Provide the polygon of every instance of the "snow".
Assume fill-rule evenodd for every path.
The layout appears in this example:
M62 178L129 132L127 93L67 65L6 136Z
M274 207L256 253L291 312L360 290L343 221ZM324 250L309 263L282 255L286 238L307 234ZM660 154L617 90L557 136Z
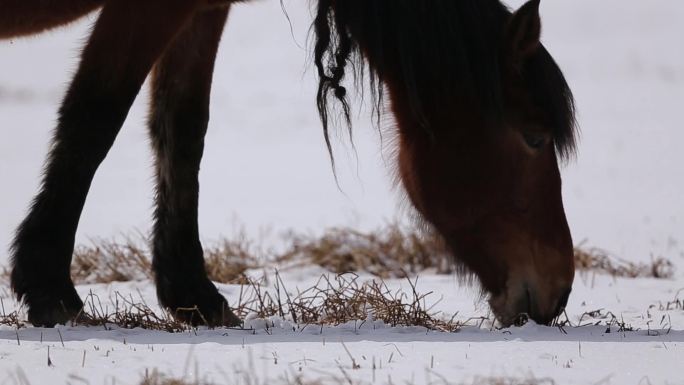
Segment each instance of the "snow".
M328 383L347 382L345 375L362 383L466 383L478 377L552 378L559 384L684 384L680 366L684 359L684 310L660 310L660 305L684 297L684 197L681 109L684 104L684 4L670 0L639 2L578 0L562 2L543 1L544 40L564 70L576 95L582 132L579 155L563 169L565 206L575 241L601 247L629 261L649 261L652 255L670 258L679 268L673 280L619 279L599 275L577 276L567 313L574 325L585 312L605 308L638 331L606 334L606 326L565 327L565 331L534 325L501 330L472 326L453 334L406 328L341 326L293 331L288 320L270 320L277 326L267 331L204 330L178 334L146 331L79 327L0 329L0 383L22 383L22 375L32 384L50 383L133 384L154 368L179 378L248 383L244 371L261 382L299 374ZM343 138L335 142L342 192L335 186L315 109L315 79L304 46L311 17L305 0L284 1L293 23L294 37L277 1L236 5L225 33L215 79L211 123L201 176L200 229L207 241L239 230L277 245L279 232L291 229L315 233L328 226L349 225L368 230L393 219L406 220L398 208L401 196L391 189L390 168L380 150L382 143L365 110L355 120L356 156ZM36 37L0 42L0 174L2 203L0 207L0 263L7 263L7 246L35 191L60 97L74 69L80 47L94 16L77 24ZM77 242L150 228L152 172L144 124L147 94L138 99L111 153L95 177L77 236ZM420 275L418 290L435 292L436 309L463 318L488 315L475 290L461 287L454 276ZM106 299L114 292L141 294L150 305L155 303L151 283L140 282L78 287L82 297L91 291ZM321 271L283 272L286 284L303 289L318 277ZM2 297L7 312L16 306L4 286ZM235 302L239 287L221 286L228 298ZM344 346L361 367L355 370ZM47 366L48 345L53 366ZM407 282L389 281L397 288Z
M570 320L575 327L554 328L529 324L522 327L498 330L474 321L457 333L434 332L418 327L390 327L378 321L350 323L334 327L325 327L298 325L286 319L248 320L245 326L253 330L201 330L175 334L137 329L131 330L61 326L57 329L30 328L17 330L9 327L0 327L0 370L9 379L21 369L31 383L42 383L46 377L56 382L73 382L73 376L86 379L91 383L113 383L134 384L153 369L190 381L197 379L222 383L248 383L243 372L250 372L250 379L266 383L286 378L320 379L334 383L345 383L345 373L357 383L441 383L442 377L455 384L466 383L479 377L552 378L559 384L593 384L603 380L609 384L639 384L645 377L652 383L683 383L679 366L684 356L683 311L659 311L659 305L675 299L684 300L684 291L674 292L672 281L615 279L605 276L579 278L568 311ZM486 310L467 296L450 276L426 276L418 279L419 292L438 291L440 297L428 298L429 306L437 302L435 311L460 311L456 318L464 321L471 316L486 315ZM84 298L91 293L98 295L106 307L114 306L105 299L117 293L128 293L154 304L154 294L150 282L141 282L80 286L79 291ZM617 325L607 328L603 319L582 315L600 308L609 310L636 331L620 331ZM316 276L297 280L298 273L284 273L283 280L305 288L312 284ZM222 293L235 300L241 288L221 285ZM389 280L387 284L394 289L408 284L400 280ZM48 346L52 365L47 366Z

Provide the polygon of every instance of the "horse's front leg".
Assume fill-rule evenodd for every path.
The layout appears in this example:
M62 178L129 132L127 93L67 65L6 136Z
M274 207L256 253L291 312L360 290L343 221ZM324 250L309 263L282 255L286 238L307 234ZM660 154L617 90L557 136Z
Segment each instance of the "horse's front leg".
M191 18L199 1L185 0L118 0L109 2L104 7L82 56L79 68L63 102L40 192L35 198L29 213L18 229L12 249L12 287L18 297L23 299L28 307L28 320L35 325L51 326L69 320L81 310L82 302L76 292L70 277L70 264L78 222L94 173L108 152L144 80L157 59L172 40Z
M231 312L226 301L207 277L198 230L198 175L209 117L209 104L212 76L217 49L228 12L225 8L199 12L190 24L166 51L153 70L153 96L150 124L150 131L156 158L157 189L155 219L153 234L153 264L156 280L158 297L161 304L181 320L195 324L223 325L232 326L239 324L240 320Z

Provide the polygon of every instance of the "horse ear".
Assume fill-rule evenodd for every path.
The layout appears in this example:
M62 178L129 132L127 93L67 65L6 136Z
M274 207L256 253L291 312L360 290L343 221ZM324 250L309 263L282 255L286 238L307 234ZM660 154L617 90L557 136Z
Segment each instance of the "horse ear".
M507 28L507 38L510 51L517 59L521 60L535 52L540 45L541 27L541 21L539 11L540 0L530 0L514 13L508 23Z

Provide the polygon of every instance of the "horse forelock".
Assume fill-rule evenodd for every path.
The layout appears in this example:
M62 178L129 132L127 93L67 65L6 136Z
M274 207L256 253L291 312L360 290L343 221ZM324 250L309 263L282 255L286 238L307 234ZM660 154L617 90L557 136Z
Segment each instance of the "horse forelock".
M572 92L560 68L546 49L541 45L539 49L530 59L524 69L523 74L528 89L536 103L543 109L549 120L557 154L561 159L566 160L576 152L576 142L578 134L578 126L576 120L575 104Z

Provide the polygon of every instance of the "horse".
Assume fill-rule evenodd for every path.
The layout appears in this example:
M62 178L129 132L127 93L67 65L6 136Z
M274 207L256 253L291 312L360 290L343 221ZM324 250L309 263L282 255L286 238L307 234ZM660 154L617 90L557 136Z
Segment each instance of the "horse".
M423 222L443 239L464 277L476 277L498 321L506 327L525 315L540 324L549 324L566 307L574 276L573 245L562 202L559 164L574 154L577 133L573 96L561 70L541 42L540 0L530 0L514 13L498 0L317 0L312 29L314 33L314 64L319 77L317 102L325 139L334 166L329 136L330 114L337 113L349 124L349 99L344 77L355 76L357 87L371 89L376 110L387 106L394 119L397 175L408 199ZM210 93L216 53L233 0L61 0L41 3L37 0L0 0L0 39L40 33L100 9L100 14L81 56L79 67L62 102L40 189L16 233L11 249L11 286L18 299L25 303L29 323L49 327L77 318L83 306L69 274L76 228L94 173L112 145L146 77L151 75L152 101L148 127L155 156L156 193L151 245L156 291L160 305L182 321L195 325L234 326L241 322L206 274L197 221L198 203L198 174L209 118Z

